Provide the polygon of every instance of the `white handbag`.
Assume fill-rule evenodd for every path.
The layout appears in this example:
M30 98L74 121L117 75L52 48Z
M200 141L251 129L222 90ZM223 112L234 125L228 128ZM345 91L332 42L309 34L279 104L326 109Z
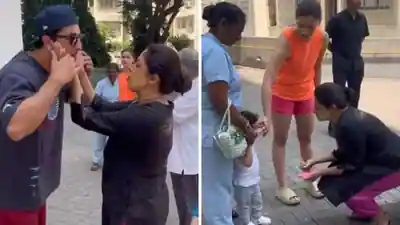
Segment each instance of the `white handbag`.
M239 131L236 127L231 124L231 119L230 112L231 102L229 99L227 108L222 118L218 131L214 137L214 139L217 145L222 152L225 157L229 159L234 159L244 155L247 147L248 146L245 137L243 133Z

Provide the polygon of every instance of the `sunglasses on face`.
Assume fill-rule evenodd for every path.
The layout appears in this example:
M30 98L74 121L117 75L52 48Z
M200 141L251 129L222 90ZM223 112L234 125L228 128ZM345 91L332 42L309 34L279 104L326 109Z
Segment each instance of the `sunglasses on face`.
M75 46L79 40L82 40L84 36L84 34L75 34L63 35L59 34L55 36L55 37L64 39L69 41L69 43L73 46Z

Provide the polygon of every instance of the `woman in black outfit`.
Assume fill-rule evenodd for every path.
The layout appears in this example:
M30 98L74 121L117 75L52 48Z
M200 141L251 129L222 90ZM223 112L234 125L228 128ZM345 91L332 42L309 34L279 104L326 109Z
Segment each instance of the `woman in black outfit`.
M73 122L85 129L109 136L104 152L104 165L102 177L102 191L103 195L102 214L102 225L165 225L169 209L169 197L166 182L166 163L172 144L172 121L173 103L166 100L165 95L175 92L183 93L190 89L181 74L180 60L176 52L167 46L160 44L155 44L149 46L140 56L135 64L134 75L129 77L129 87L138 94L138 100L134 102L123 102L111 103L96 95L88 78L85 74L81 74L74 84L74 101L71 105L71 115ZM80 98L82 90L90 104L89 108L84 108Z
M350 89L345 88L333 83L324 83L316 88L315 92L316 102L316 115L320 121L329 121L333 123L337 129L336 133L337 149L327 156L311 159L303 164L303 169L309 169L314 165L326 162L332 162L328 168L317 170L312 170L309 174L309 179L314 180L320 177L319 187L322 193L327 197L330 202L336 206L342 203L346 203L349 208L353 210L352 218L357 219L375 219L378 225L386 225L390 224L389 218L382 210L376 202L374 198L386 191L400 186L400 137L389 129L386 125L373 115L350 106L354 96L354 92Z

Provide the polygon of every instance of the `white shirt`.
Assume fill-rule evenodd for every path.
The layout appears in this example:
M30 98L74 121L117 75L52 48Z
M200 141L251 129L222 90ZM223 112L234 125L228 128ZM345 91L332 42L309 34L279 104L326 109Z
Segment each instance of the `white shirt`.
M199 122L198 115L198 90L198 78L193 80L191 91L190 90L182 96L177 97L174 103L173 119L174 123L173 134L173 146L169 155L167 168L169 172L178 174L195 175L199 173L199 150L198 141L199 137L198 130L199 129L198 122Z
M99 81L96 86L95 91L97 94L112 102L119 101L119 83L117 78L113 85L108 77L106 77Z
M253 162L251 166L252 167L246 167L241 164L239 160L235 160L234 177L233 182L235 186L248 187L260 183L260 170L258 157L256 152L255 151L254 147L252 147L253 155Z

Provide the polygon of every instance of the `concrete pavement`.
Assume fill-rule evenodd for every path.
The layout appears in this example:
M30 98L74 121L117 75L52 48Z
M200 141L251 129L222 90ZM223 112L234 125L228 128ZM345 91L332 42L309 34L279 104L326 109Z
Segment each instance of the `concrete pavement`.
M73 124L69 118L69 109L66 104L65 115L65 124L62 179L61 187L52 195L48 202L48 225L100 225L101 192L100 188L101 172L90 172L92 143L93 137L93 133L84 130ZM170 211L167 225L177 225L178 223L176 208L172 192L171 183L169 179L168 182L170 193Z
M346 217L350 211L344 206L335 209L325 200L315 200L306 196L304 192L299 186L296 169L300 161L299 149L296 137L295 125L291 127L289 139L287 145L287 176L302 200L301 205L294 207L287 207L278 202L275 198L275 191L276 185L274 172L270 155L271 139L271 135L257 143L256 148L259 155L261 165L262 187L264 202L264 211L272 217L273 225L334 225L363 224L361 223L350 223ZM400 104L395 99L400 89L400 81L398 72L399 66L393 65L377 65L373 64L366 66L366 76L363 86L360 107L375 114L391 127L396 130L400 130L400 120L398 116L400 112ZM262 80L263 71L258 69L239 67L244 83L244 100L245 108L261 113L262 112L260 98L260 84ZM313 148L316 155L330 152L335 146L334 140L327 135L327 123L317 122L315 131L313 137ZM392 190L378 198L378 202L385 204L385 208L394 218L393 224L400 224L400 202L400 190ZM323 81L330 81L332 77L329 66L324 66L323 71Z

